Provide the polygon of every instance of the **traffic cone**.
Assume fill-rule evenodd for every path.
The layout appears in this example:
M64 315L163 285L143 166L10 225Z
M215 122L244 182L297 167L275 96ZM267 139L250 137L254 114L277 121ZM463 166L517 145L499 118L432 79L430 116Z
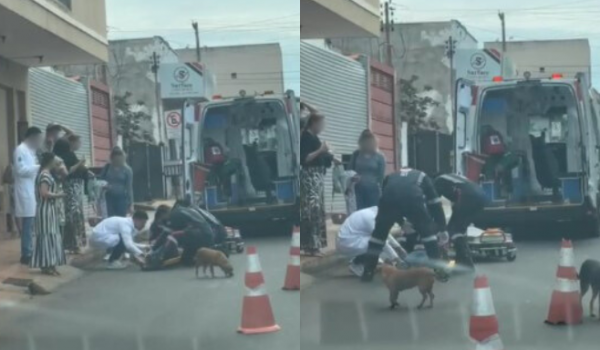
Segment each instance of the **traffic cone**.
M548 316L545 323L552 325L571 325L581 323L583 318L583 309L581 304L581 300L577 273L575 265L573 247L571 241L567 240L563 240L561 246L559 263L556 275L556 284L552 294Z
M280 328L275 322L269 298L266 292L265 283L256 247L251 246L247 248L248 265L245 277L246 294L244 298L243 303L241 326L239 327L238 332L244 334L258 334L278 331Z
M475 350L503 350L504 346L499 335L499 326L495 311L491 290L489 286L487 277L483 276L475 277L472 310L470 321L470 337L475 344Z
M284 285L282 289L287 291L300 290L300 232L293 232L290 250L290 259L288 263L286 276Z

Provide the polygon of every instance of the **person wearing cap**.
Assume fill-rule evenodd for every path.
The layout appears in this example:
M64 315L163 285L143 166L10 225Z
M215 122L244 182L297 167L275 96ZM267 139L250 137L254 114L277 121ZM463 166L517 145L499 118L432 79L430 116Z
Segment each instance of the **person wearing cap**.
M368 248L365 258L365 269L362 277L363 281L368 282L372 280L381 253L384 247L391 229L395 223L402 225L405 219L412 223L421 241L430 260L437 261L441 257L439 245L447 244L448 238L446 231L446 220L441 201L430 177L422 171L408 168L404 168L387 176L383 183L382 197L378 205L378 212L373 233L369 241ZM440 240L438 243L438 233L440 233Z
M30 127L26 132L24 136L24 141L15 149L13 162L15 213L15 217L19 219L21 224L21 264L29 265L33 252L33 226L37 208L36 193L36 180L40 167L37 152L41 148L43 140L42 131L36 127Z
M434 184L437 192L452 203L452 215L448 224L448 232L456 253L456 263L464 266L470 268L474 266L470 250L467 243L466 231L469 226L473 223L475 218L482 212L487 199L484 191L479 185L462 176L454 174L444 174L435 179Z

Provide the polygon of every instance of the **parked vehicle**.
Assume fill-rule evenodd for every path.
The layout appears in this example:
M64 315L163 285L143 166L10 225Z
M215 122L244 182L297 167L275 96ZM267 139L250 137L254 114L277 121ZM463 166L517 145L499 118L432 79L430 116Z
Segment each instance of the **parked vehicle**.
M600 150L600 130L598 124L599 103L590 95L587 77L582 73L571 79L565 79L559 74L554 74L546 79L531 79L531 74L525 73L525 79L507 80L497 77L491 82L477 84L461 79L457 81L455 112L455 169L472 180L479 181L487 194L489 202L475 224L479 227L506 227L521 224L536 223L574 222L588 236L600 236L599 222Z
M257 233L278 231L282 234L290 234L299 221L299 132L300 124L298 103L293 91L288 91L283 95L276 95L268 92L258 96L248 96L242 90L239 96L230 98L214 97L213 101L203 104L199 120L193 134L191 158L187 162L192 184L185 190L195 203L209 211L226 226L240 229L242 236Z

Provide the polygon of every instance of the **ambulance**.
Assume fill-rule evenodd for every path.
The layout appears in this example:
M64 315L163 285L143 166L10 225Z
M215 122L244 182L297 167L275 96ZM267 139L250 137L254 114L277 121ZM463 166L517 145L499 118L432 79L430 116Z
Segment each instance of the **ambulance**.
M288 235L299 222L299 156L300 112L295 93L290 90L280 95L268 91L258 95L248 95L243 89L238 96L227 97L215 95L210 102L195 106L196 120L191 137L190 155L185 172L189 175L185 185L186 195L196 204L210 212L226 226L240 229L242 236L272 233Z
M454 165L457 172L481 184L487 196L488 202L483 213L476 222L477 227L506 227L536 225L546 223L569 222L573 224L573 232L595 237L600 235L599 217L600 139L598 95L591 89L586 74L580 73L571 79L555 73L542 78L532 78L530 73L526 72L521 79L505 79L495 76L492 81L475 83L461 78L456 83L455 115Z

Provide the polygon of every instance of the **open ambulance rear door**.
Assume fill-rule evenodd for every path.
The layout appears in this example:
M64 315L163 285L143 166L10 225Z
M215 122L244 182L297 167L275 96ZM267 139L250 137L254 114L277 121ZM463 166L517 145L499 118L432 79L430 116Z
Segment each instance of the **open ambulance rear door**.
M475 110L476 96L478 89L474 82L462 78L457 80L455 88L454 119L454 169L455 173L469 177L467 163L469 155L473 153L477 147L476 140L474 140L475 114ZM471 179L475 181L478 179Z

